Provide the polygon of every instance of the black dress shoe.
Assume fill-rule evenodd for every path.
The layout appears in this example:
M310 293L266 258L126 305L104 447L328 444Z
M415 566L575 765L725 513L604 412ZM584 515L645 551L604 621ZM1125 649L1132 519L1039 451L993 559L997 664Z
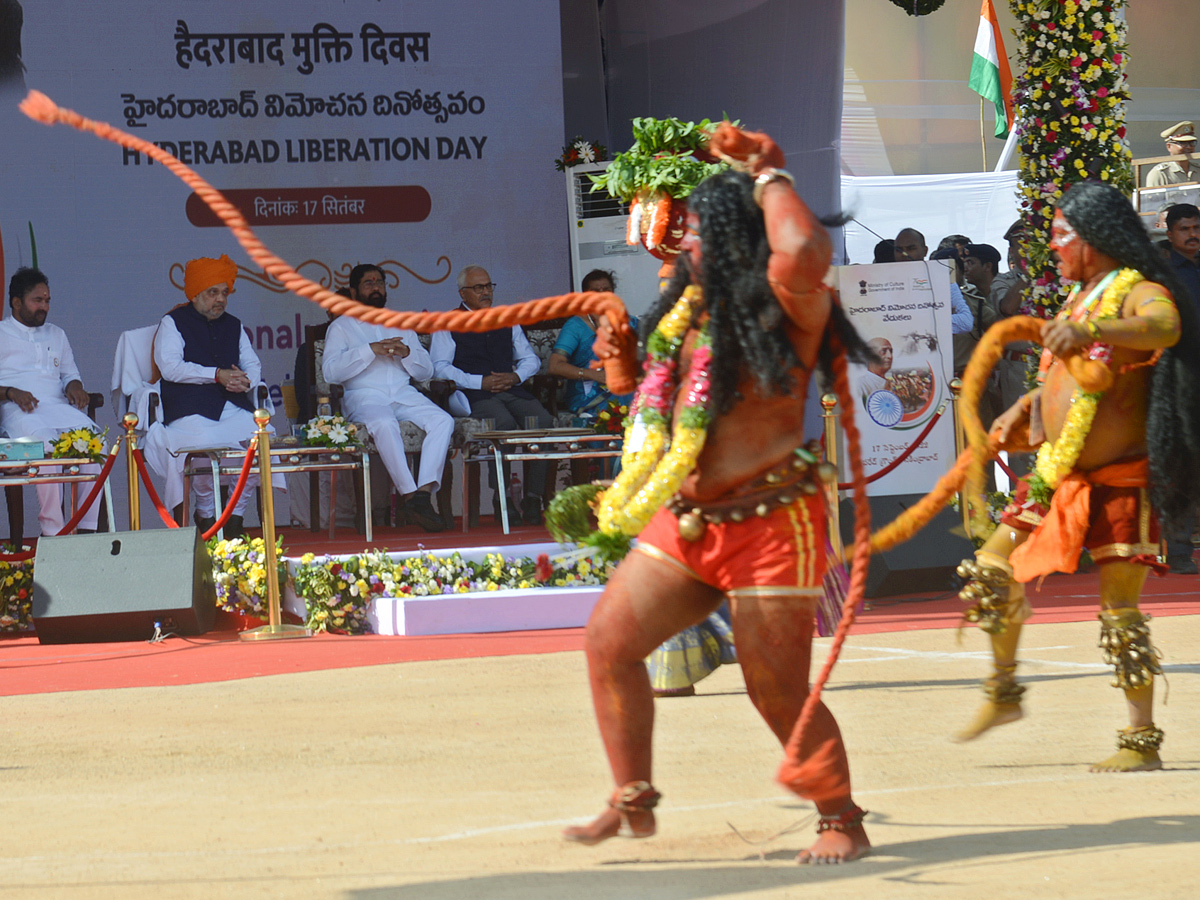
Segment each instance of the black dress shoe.
M509 527L523 524L523 519L521 514L514 504L510 502L507 509L508 515ZM497 524L503 524L503 521L498 503L493 503L493 510L494 519Z
M196 511L193 516L194 523L200 530L202 535L205 534L215 525L216 519L212 517L202 516Z
M242 515L231 514L227 520L223 528L223 533L225 540L233 540L239 538L245 538L246 534Z
M542 522L542 502L541 497L534 495L530 495L525 497L522 503L522 518L526 524L535 525L540 525Z
M428 532L439 532L444 530L445 526L441 518L433 509L429 493L423 491L419 491L405 498L405 507L406 517L409 524L418 524Z

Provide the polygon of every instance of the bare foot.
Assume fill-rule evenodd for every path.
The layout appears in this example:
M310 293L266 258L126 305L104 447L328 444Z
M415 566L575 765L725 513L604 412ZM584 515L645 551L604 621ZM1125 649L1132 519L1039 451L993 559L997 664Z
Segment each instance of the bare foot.
M1140 751L1127 748L1123 748L1109 758L1090 767L1090 772L1126 772L1158 770L1162 768L1161 758L1156 750Z
M1020 703L1000 703L988 701L981 708L972 722L963 730L953 736L952 740L959 743L973 740L992 728L1018 720L1024 717Z
M800 852L797 857L798 864L837 864L853 861L869 854L871 845L861 824L848 827L846 831L832 829L822 832L815 843L808 849Z
M563 830L563 836L565 840L592 846L616 836L636 838L647 838L656 834L656 823L654 813L650 810L639 811L633 810L623 812L609 807L587 826L576 826Z

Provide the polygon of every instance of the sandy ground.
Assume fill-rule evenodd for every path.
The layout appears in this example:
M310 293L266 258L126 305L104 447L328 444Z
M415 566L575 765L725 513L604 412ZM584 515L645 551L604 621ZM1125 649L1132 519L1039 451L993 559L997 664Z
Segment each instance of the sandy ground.
M1171 700L1156 716L1166 733L1164 772L1092 776L1085 765L1109 755L1124 707L1098 657L1095 623L1030 626L1023 651L1027 718L962 747L946 739L979 702L984 636L972 631L961 649L947 630L852 638L826 698L843 726L875 853L864 861L837 868L799 868L792 857L814 837L811 823L760 848L736 836L759 841L809 816L810 807L786 795L771 780L781 752L745 697L739 668L725 668L700 685L700 696L658 703L656 786L665 794L655 839L582 848L559 840L560 828L598 813L610 787L578 653L392 665L193 686L24 696L3 699L0 777L5 838L0 844L0 897L325 897L358 900L450 900L454 898L1013 898L1194 897L1200 841L1200 615L1155 620L1154 637L1165 652Z

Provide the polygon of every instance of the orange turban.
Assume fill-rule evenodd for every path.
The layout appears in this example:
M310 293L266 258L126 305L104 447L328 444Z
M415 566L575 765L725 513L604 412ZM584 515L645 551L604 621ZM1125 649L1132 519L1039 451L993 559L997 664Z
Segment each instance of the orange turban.
M216 285L224 283L228 285L230 293L234 292L234 284L237 274L237 265L226 255L222 255L219 259L199 258L189 261L186 267L184 288L185 294L189 301L201 292Z

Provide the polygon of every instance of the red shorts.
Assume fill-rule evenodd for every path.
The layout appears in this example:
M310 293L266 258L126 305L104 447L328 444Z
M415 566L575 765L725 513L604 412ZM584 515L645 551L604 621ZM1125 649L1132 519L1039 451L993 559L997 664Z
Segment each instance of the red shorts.
M1121 559L1144 564L1157 568L1161 565L1157 559L1160 549L1160 529L1144 487L1122 487L1092 485L1090 502L1090 525L1084 544L1097 564ZM1001 523L1020 531L1033 532L1040 523L1048 510L1028 497L1029 488L1026 479L1022 477L1011 502L1004 508Z
M677 517L665 507L656 514L639 535L635 549L674 566L692 577L725 593L768 587L807 589L778 592L783 593L820 595L826 560L826 522L823 500L819 494L804 497L789 506L779 507L763 518L751 513L740 523L707 524L700 539L694 542L685 541L679 534Z

